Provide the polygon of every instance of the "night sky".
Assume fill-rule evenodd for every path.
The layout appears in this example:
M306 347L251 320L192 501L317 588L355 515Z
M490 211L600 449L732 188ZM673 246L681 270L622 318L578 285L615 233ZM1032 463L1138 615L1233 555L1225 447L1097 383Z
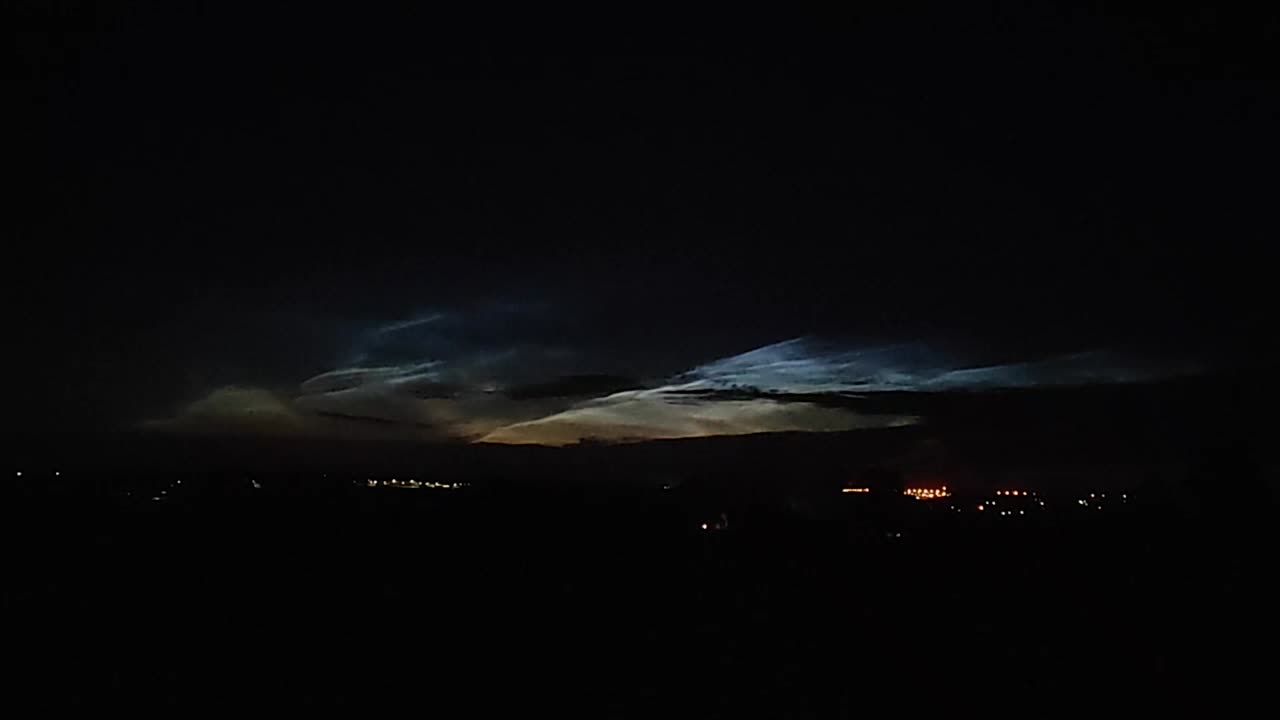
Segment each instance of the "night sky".
M289 17L22 9L16 41L17 228L7 261L16 422L37 429L174 428L276 433L414 433L426 438L561 443L584 437L639 438L782 430L834 430L913 423L912 416L861 413L820 399L883 390L955 390L1149 380L1265 358L1265 292L1273 275L1260 248L1274 240L1278 111L1275 19L1167 9L1142 18L1020 2L1007 7L842 17L804 27L652 33L605 23L593 33L510 32L419 17L372 28Z

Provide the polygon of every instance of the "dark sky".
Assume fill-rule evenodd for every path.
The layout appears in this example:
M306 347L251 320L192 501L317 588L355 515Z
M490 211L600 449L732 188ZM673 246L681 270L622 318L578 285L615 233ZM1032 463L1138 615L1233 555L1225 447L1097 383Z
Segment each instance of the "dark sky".
M516 32L416 18L364 28L294 17L50 10L32 2L17 36L18 231L10 252L17 413L37 427L104 427L167 415L227 384L284 392L321 373L368 363L372 340L389 326L439 315L450 329L414 341L394 362L431 361L442 341L470 367L517 347L520 372L602 373L652 382L728 356L800 336L840 337L855 343L911 342L983 348L1002 362L1038 354L1118 347L1243 357L1259 350L1270 273L1259 247L1276 239L1276 19L1165 9L1153 16L1123 16L1045 4L836 18L813 25L679 33L549 30L531 24Z

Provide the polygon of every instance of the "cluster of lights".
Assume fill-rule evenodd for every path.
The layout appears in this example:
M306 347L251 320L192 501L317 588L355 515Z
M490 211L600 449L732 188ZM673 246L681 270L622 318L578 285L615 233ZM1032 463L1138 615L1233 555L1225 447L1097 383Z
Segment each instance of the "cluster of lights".
M840 491L843 493L856 493L860 494L865 493L869 493L870 489L866 487L845 487Z
M940 488L907 488L903 493L918 500L929 500L950 497L951 493L948 490L947 485Z
M1032 499L1037 504L1041 507L1045 507L1045 502L1039 498L1038 493L1034 491L1022 490L1005 489L995 491L995 495L1001 497L1016 497ZM1016 503L1013 509L998 511L1001 516L1021 515L1025 515L1025 510L1019 509ZM983 504L977 505L977 510L983 511L989 507L995 508L998 504L996 500L992 499L987 501Z
M728 518L722 513L717 521L700 523L700 529L704 531L716 531L728 529Z
M159 491L158 495L151 497L151 501L160 502L164 500L168 494L168 489L176 489L176 485L182 485L182 480L176 480L169 484L167 488Z
M1077 500L1077 504L1084 507L1092 507L1097 510L1102 510L1103 506L1101 501L1107 498L1107 493L1090 493L1088 499L1081 498ZM1127 503L1127 494L1120 494L1120 503Z
M1025 515L1027 511L1019 509L1015 510L1010 509L1006 510L998 510L998 514L1002 516ZM994 508L995 503L988 504L984 503L976 506L976 511L986 511L989 505Z
M395 478L388 480L380 480L371 478L366 480L366 486L371 488L378 487L387 487L407 489L418 489L423 488L430 489L453 490L465 487L467 483L445 483L433 481L420 481L412 478L403 480Z

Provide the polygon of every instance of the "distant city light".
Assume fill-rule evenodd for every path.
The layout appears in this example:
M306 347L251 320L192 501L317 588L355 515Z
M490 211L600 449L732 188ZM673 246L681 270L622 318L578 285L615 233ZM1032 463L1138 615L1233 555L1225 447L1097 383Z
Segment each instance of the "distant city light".
M22 473L21 471L17 471L16 476L18 477L22 477Z
M904 494L919 500L928 500L948 497L952 496L945 485L940 488L908 488L904 490Z
M54 475L56 476L60 476L60 471L54 471Z
M841 493L866 493L870 492L870 489L865 487L846 487L842 489Z
M708 524L706 523L702 523L701 525L701 529L703 530L707 530L708 528Z
M976 508L979 511L984 511L986 506L982 504L978 504Z
M380 480L369 478L365 481L366 486L371 488L378 487L389 487L403 489L417 489L421 488L445 490L454 490L466 487L468 483L460 482L446 483L431 481L419 481L413 478L405 480L401 480L394 478L390 480Z

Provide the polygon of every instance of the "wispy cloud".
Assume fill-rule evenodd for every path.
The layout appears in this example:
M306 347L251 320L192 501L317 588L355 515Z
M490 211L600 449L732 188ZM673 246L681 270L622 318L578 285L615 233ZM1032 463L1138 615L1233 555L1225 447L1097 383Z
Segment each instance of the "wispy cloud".
M481 438L483 442L527 444L565 445L588 438L615 441L697 437L791 431L824 432L908 425L918 421L915 417L896 415L865 415L846 409L826 407L814 403L768 399L684 401L660 389L619 393L549 416L504 427Z
M384 334L397 332L430 324L441 320L445 318L445 314L436 312L423 315L406 320L394 322L380 326L373 331L377 334Z
M359 422L382 431L408 431L424 437L509 443L565 444L588 438L626 440L791 431L823 432L912 424L920 418L900 412L871 413L862 398L878 392L948 392L1140 382L1194 370L1193 365L1156 365L1116 353L1099 351L997 364L922 343L859 345L818 338L796 338L705 362L672 377L639 380L593 365L590 355L544 341L548 328L523 327L518 306L472 314L439 311L376 327L360 336L356 348L363 361L338 367L305 380L292 393L250 388L219 388L165 422L171 427L243 428L247 431L306 432L331 430L337 420Z
M182 408L172 417L147 422L142 425L148 429L194 432L223 432L265 434L303 434L314 429L305 414L298 412L287 398L262 388L228 386L213 390L207 395Z
M1188 363L1154 364L1146 359L1103 350L1077 353L1011 363L982 363L980 358L965 357L962 353L942 351L923 342L856 347L810 338L795 338L699 366L685 375L691 388L717 388L746 387L785 392L956 391L1072 385L1143 382L1196 371L1196 365Z

